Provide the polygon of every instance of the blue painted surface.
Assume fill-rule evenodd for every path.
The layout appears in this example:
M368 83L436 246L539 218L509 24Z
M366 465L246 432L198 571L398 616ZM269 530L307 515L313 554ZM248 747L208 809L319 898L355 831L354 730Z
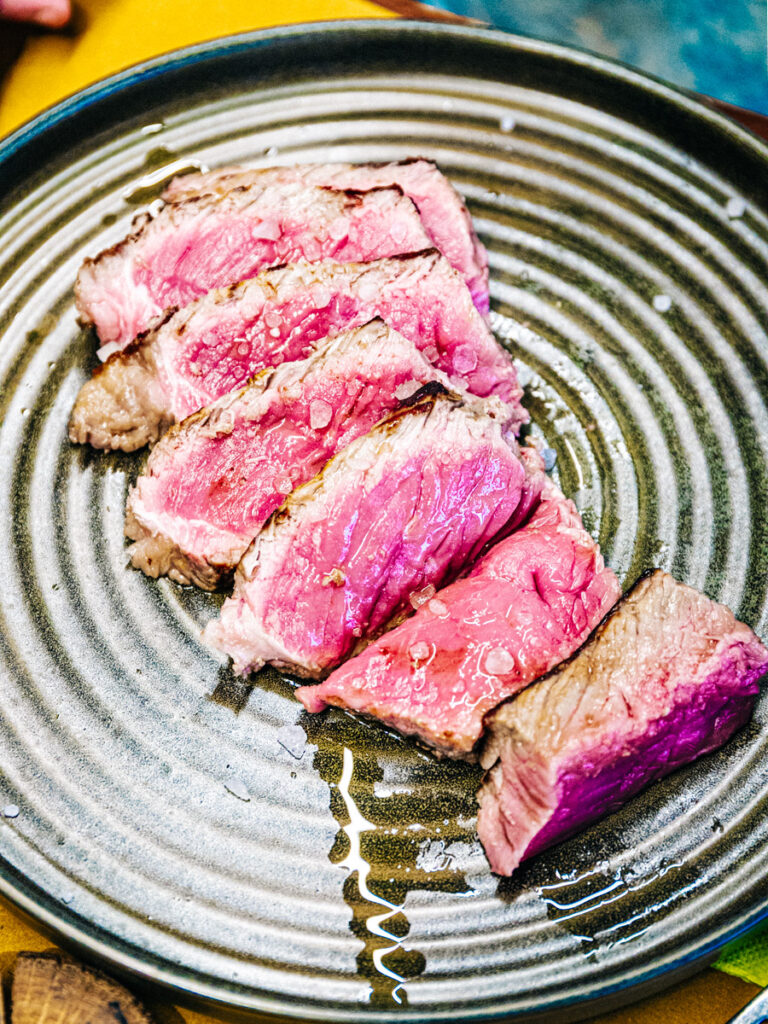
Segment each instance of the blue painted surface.
M768 113L768 83L766 39L767 0L429 0L433 5L481 19L509 31L581 47L621 60L683 87L693 89L742 106Z

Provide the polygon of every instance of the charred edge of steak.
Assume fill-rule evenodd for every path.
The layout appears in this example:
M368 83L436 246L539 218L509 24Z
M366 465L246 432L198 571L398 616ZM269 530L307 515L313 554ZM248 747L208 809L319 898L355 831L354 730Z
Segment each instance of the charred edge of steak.
M619 613L624 605L629 602L639 588L646 582L658 575L664 575L664 571L653 567L645 570L607 612L581 645L568 657L540 678L542 680L561 672L566 666L575 661L584 649L596 642L606 629L610 620Z
M182 585L193 585L210 592L228 587L233 575L232 566L217 566L206 561L197 560L183 552L162 534L152 534L135 517L129 500L126 511L125 536L132 541L127 550L131 565L153 579L165 576Z
M121 349L112 353L105 362L97 365L93 371L94 378L100 374L114 361L120 361L147 347L153 340L162 327L169 323L182 307L174 306L168 308L153 321L152 325L139 333L126 345ZM179 330L180 336L186 329L186 324L182 324ZM233 284L232 289L238 286Z
M358 205L362 204L366 196L378 192L385 192L396 193L402 198L406 198L406 194L402 188L398 185L394 183L390 185L378 185L368 189L356 188L337 188L331 185L318 187L325 191L343 195Z
M412 395L401 401L397 408L379 421L374 427L372 432L392 433L405 417L413 415L427 415L440 402L447 402L455 407L465 409L472 417L489 420L493 418L488 414L483 405L451 390L438 381L430 381L423 385Z
M101 252L94 257L86 257L81 265L75 285L76 300L79 294L79 281L83 268L95 267L100 263L113 256L117 255L126 247L138 239L145 228L154 218L147 210L134 217L131 223L131 230L127 236Z
M395 431L404 417L428 415L438 401L447 401L457 406L467 405L462 397L446 388L437 381L431 381L421 387L414 395L403 401L399 407L379 421L369 433L374 434L389 434ZM288 521L293 513L294 494L290 494L279 508L275 510L263 525L262 532ZM317 475L301 487L307 487L310 483L318 481L344 452L343 450L331 458Z
M185 417L182 421L174 423L163 433L163 439L170 442L173 438L183 436L191 427L204 426L209 422L215 421L221 412L222 408L228 408L239 401L245 394L256 385L260 385L259 391L266 390L275 371L276 367L267 367L253 374L245 383L216 400L209 405L203 407ZM151 455L150 460L144 473L151 470Z
M421 163L425 164L436 170L439 170L437 163L430 159L423 157L408 157L393 161L384 161L372 162L359 166L376 168L391 167L403 167Z
M147 210L136 215L131 224L131 231L127 236L101 252L95 257L86 257L81 266L75 285L75 299L79 301L79 280L83 269L94 267L112 257L116 256L139 239L147 226L156 219L156 215ZM377 186L371 189L334 189L333 187L319 186L324 191L344 194L357 205L361 204L366 194L376 191L390 191L398 193L402 197L406 197L399 185ZM163 206L156 212L160 213L165 209L194 208L203 203L210 202L213 193L183 195L176 199L163 200ZM227 196L246 193L252 190L252 185L235 185L228 191Z
M388 261L408 261L417 258L429 258L435 260L445 260L445 258L438 248L431 246L422 249L406 253L395 254L382 258Z
M400 416L404 412L416 406L423 404L428 404L428 400L443 397L458 404L464 404L462 398L456 393L451 391L436 379L426 383L410 396L401 401L397 409L385 419L389 419Z

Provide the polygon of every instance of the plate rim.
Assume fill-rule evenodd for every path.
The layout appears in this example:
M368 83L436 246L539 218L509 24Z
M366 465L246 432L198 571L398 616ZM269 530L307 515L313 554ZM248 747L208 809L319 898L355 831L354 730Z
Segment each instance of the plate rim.
M464 37L505 45L512 50L522 50L560 58L598 70L650 91L708 120L754 150L764 159L768 158L768 142L708 104L696 94L619 60L603 56L585 48L556 43L498 29L414 19L361 18L303 22L232 34L170 50L136 63L87 85L49 106L0 138L0 166L37 135L57 125L63 120L143 78L153 78L174 68L203 61L218 53L244 51L295 35L380 31L396 34L413 32Z
M130 87L213 58L224 59L297 36L364 35L372 33L451 36L553 58L590 69L636 87L705 121L751 151L768 169L768 143L689 92L624 63L586 50L489 28L430 21L380 18L366 18L304 22L233 34L178 48L132 65L84 87L47 108L0 139L0 169L28 147L72 117ZM517 1014L501 1000L493 1008L429 1011L414 1009L380 1010L305 1003L301 996L289 1004L265 991L243 995L220 980L212 984L204 975L134 949L133 945L71 913L32 880L24 877L0 853L0 898L62 943L136 981L158 985L176 1001L202 1000L210 1010L269 1014L273 1018L391 1024L395 1019L411 1021L490 1020ZM642 971L579 994L551 1000L537 1008L536 1013L553 1012L568 1007L588 1013L589 1006L612 996L616 1008L642 996L642 989L665 977L667 983L654 986L657 991L713 961L719 949L768 917L768 892L746 910L730 907L730 923L710 930L702 942L691 942L683 950L659 954L652 965Z

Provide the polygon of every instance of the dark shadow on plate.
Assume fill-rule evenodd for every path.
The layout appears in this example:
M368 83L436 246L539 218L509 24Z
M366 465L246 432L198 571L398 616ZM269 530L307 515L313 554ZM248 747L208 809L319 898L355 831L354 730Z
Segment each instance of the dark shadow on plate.
M230 709L237 715L244 709L254 688L254 682L249 678L244 678L236 676L229 666L221 668L218 674L218 682L212 693L208 695L208 700Z

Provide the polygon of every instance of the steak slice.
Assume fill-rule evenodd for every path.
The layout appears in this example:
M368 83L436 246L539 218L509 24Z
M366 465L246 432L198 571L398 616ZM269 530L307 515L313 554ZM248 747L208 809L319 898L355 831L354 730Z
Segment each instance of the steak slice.
M335 456L318 476L294 491L261 531L238 566L234 593L205 631L204 640L233 657L236 671L254 670L269 662L304 676L317 677L410 609L409 594L457 575L514 516L521 501L525 472L515 444L505 442L498 422L435 383L418 392L415 398Z
M336 452L371 429L388 412L430 380L447 381L409 341L379 320L329 339L307 359L284 364L259 375L243 389L227 395L170 430L152 452L145 469L128 497L125 534L136 542L129 548L132 564L151 576L168 575L178 582L212 589L235 567L260 528L293 488L313 477Z
M134 221L134 231L125 240L82 264L75 287L76 303L83 322L95 325L103 345L99 352L101 359L128 344L136 335L150 327L165 310L187 304L212 289L250 278L265 268L302 259L313 261L325 258L361 262L422 249L431 244L414 204L397 188L345 192L293 184L237 187L223 195L208 194L164 205L155 216L145 212Z
M332 705L373 716L402 733L415 736L441 753L455 758L470 755L483 731L483 715L504 699L519 691L576 649L621 594L615 574L605 566L596 543L584 529L575 506L548 480L540 503L527 523L492 548L466 576L440 591L436 600L426 600L431 592L412 595L417 613L331 674L321 685L300 688L296 695L311 713Z
M398 186L417 206L425 228L433 243L465 279L477 308L485 314L489 309L487 253L475 233L470 215L462 198L434 162L421 158L412 158L394 162L363 164L310 164L254 169L235 166L225 167L209 172L189 174L173 179L162 197L170 202L210 193L222 194L240 185L300 182L309 185L365 190L378 187Z
M418 346L426 358L452 379L482 397L494 394L509 405L510 430L527 421L513 364L473 305L462 279L433 248L422 253L365 263L307 262L265 271L252 280L212 292L169 317L122 352L114 354L81 389L70 420L70 440L129 452L157 439L165 428L237 387L264 368L307 356L314 342L378 316Z
M489 770L479 793L478 831L494 872L508 876L522 861L615 810L652 781L720 746L748 720L758 691L757 681L768 668L768 650L747 626L737 621L730 611L658 570L643 576L611 612L576 655L487 717L488 735L481 762Z

